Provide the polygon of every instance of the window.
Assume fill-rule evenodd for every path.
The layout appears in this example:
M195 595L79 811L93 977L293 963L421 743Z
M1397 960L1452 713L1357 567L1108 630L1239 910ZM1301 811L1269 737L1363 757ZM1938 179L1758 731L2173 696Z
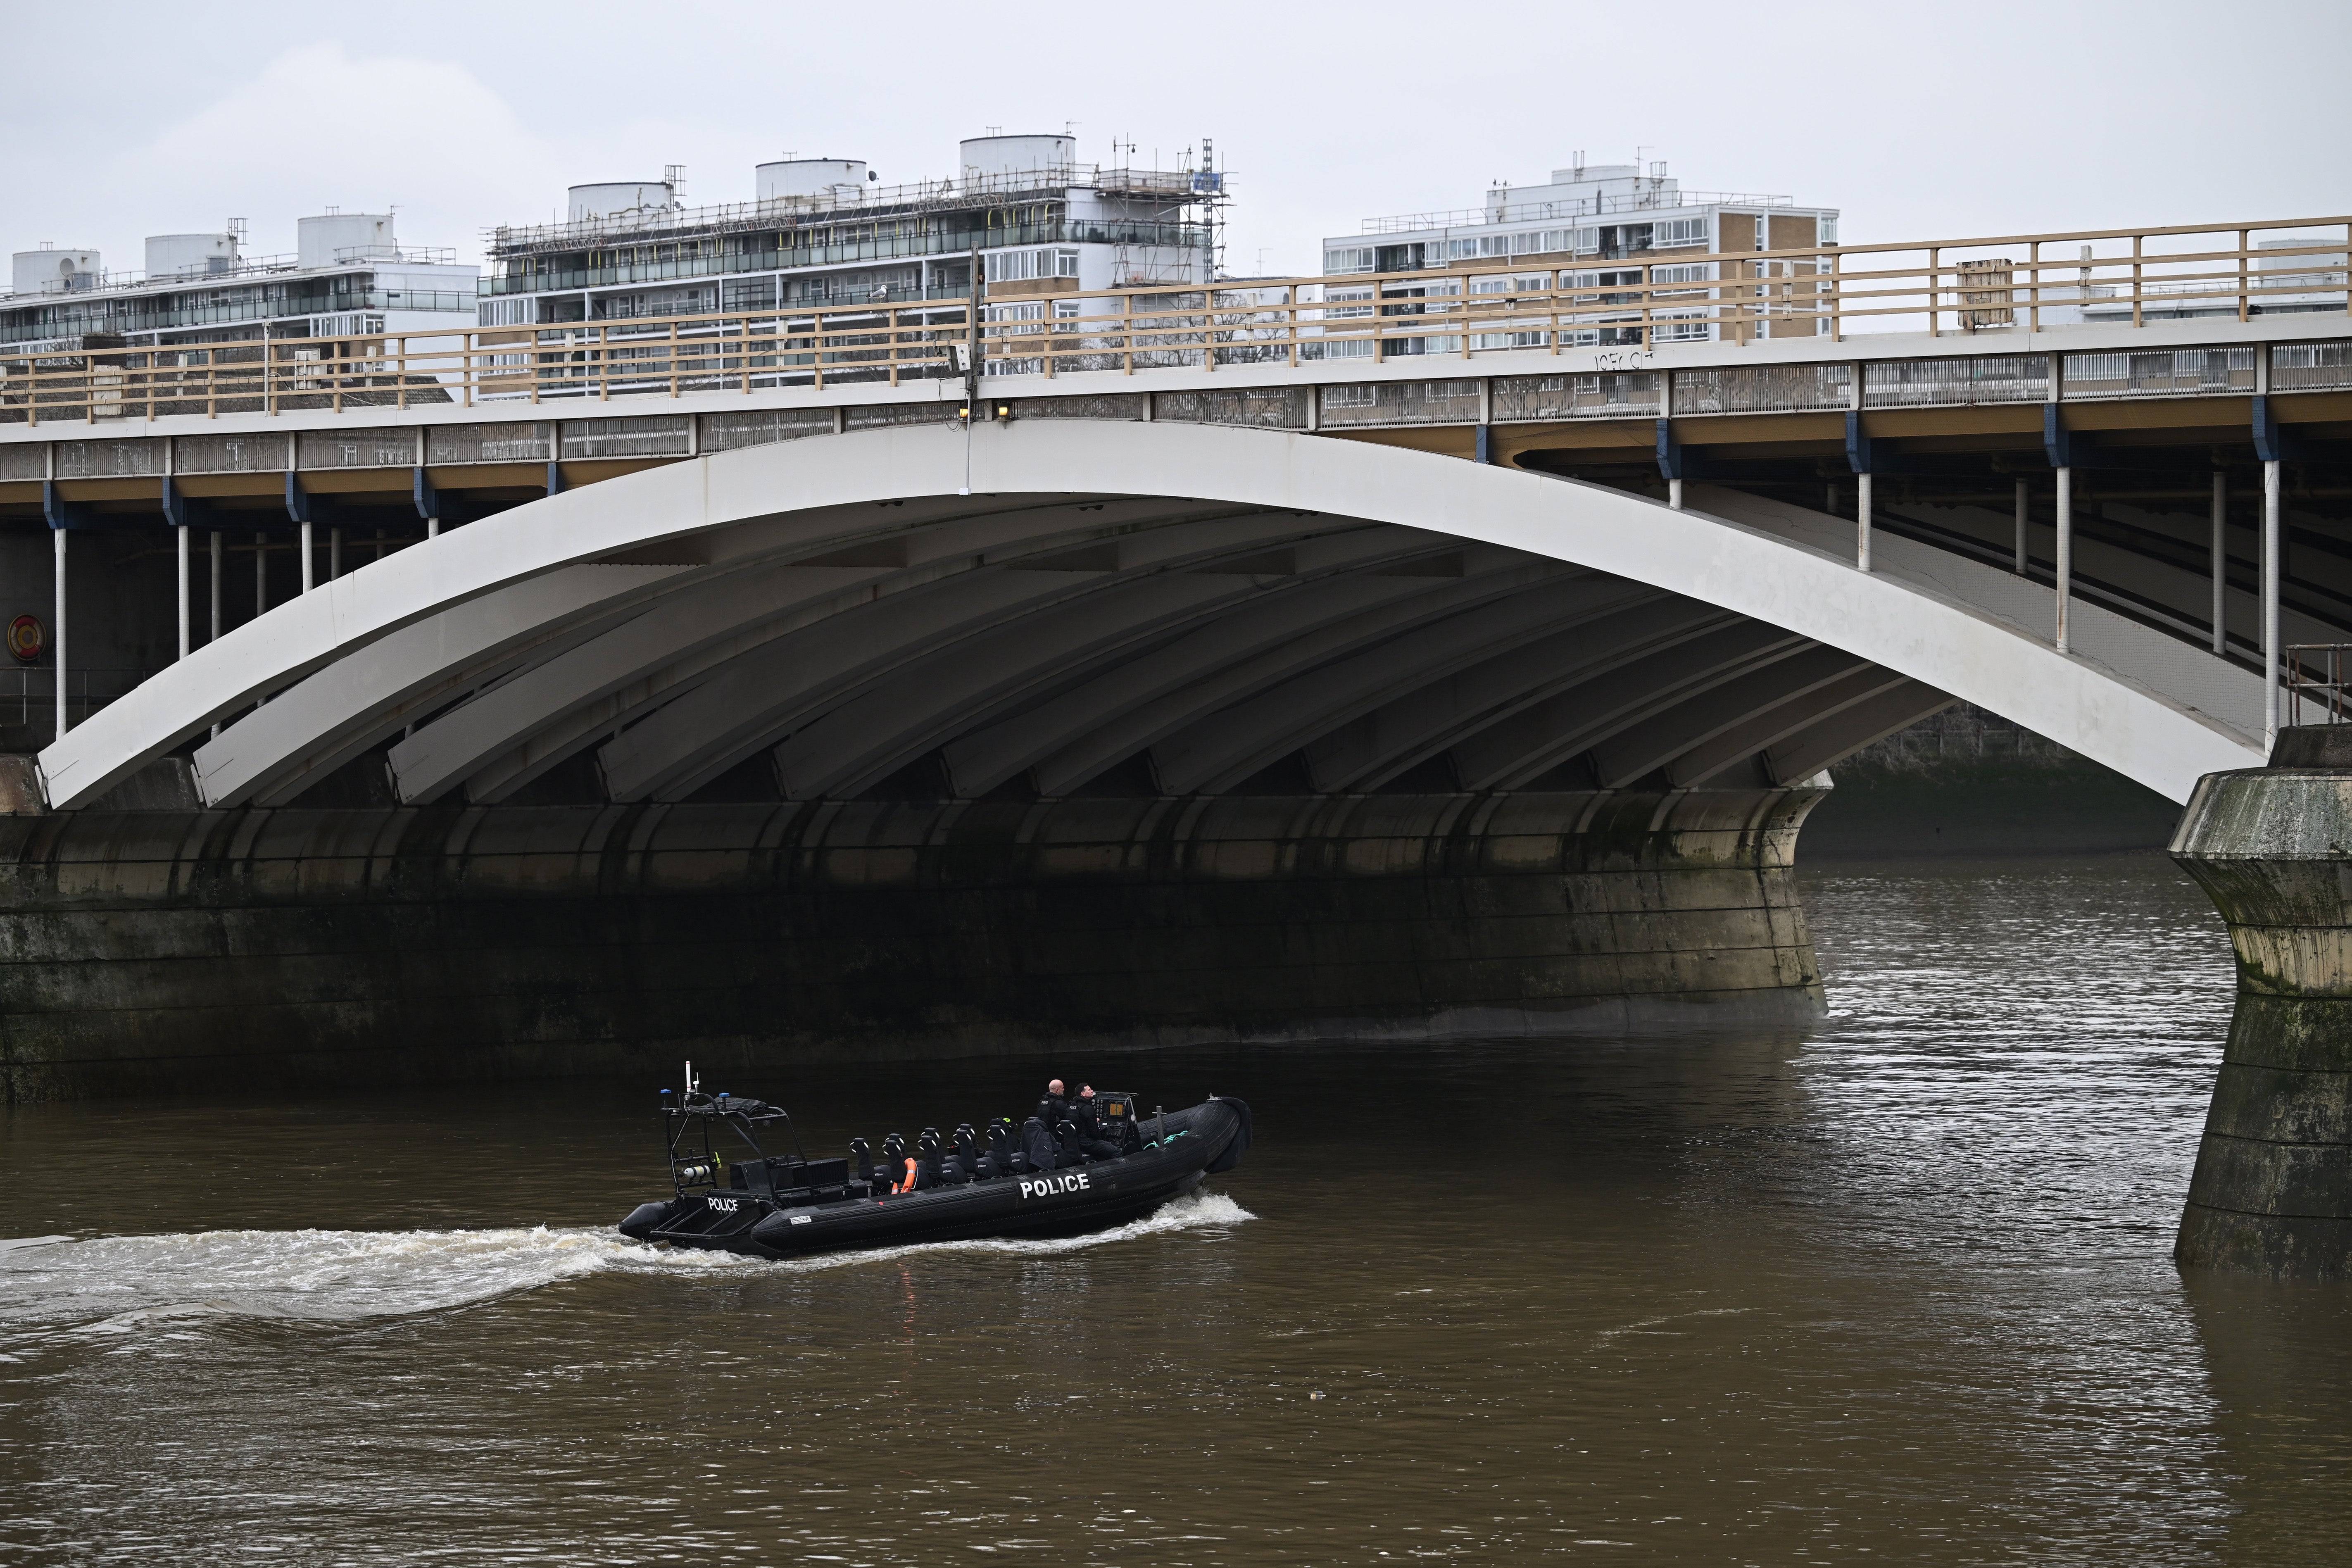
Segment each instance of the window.
M1706 264L1685 264L1679 265L1653 267L1650 270L1653 282L1659 284L1696 282L1711 280L1711 268Z
M1323 268L1327 275L1372 270L1374 263L1374 249L1369 246L1326 250Z
M1818 243L1825 246L1838 244L1838 219L1834 215L1818 218Z
M998 282L1077 277L1079 254L1076 250L1039 250L1002 251L988 253L986 262L990 280Z
M1655 226L1654 247L1660 248L1706 244L1706 221L1703 216L1663 221Z

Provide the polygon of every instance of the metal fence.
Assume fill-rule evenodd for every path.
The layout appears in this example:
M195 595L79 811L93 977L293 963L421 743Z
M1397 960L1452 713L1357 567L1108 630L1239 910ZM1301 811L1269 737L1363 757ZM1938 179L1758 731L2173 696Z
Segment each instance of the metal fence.
M2311 315L2315 338L2347 310L2340 275L2285 271L2281 263L2342 257L2352 237L2352 218L2326 217L2205 227L2172 227L1716 255L1666 253L1600 266L1515 264L1187 289L1014 293L1001 284L977 300L746 309L667 317L169 348L102 348L0 359L0 423L142 421L167 416L398 410L428 405L604 402L622 397L955 379L976 354L990 375L1049 379L1064 374L1425 359L1702 341L1738 343L1792 338L1834 343L1859 333L1906 330L1939 336L2040 329L2097 319L2130 326L2197 315L2241 321L2282 310ZM2226 349L2188 365L2167 354L2067 355L2066 380L2128 397L2250 387L2252 350ZM1829 388L1725 384L1722 401L1825 405ZM2300 373L2314 386L2344 374L2340 363L2315 363ZM1974 385L1959 400L2009 400L1990 386ZM2040 376L2020 365L2009 380L2019 394Z
M2347 689L2347 674L2352 674L2352 645L2336 644L2290 645L2284 647L2281 677L2285 700L2286 722L2295 725L2331 725L2352 721L2352 689Z

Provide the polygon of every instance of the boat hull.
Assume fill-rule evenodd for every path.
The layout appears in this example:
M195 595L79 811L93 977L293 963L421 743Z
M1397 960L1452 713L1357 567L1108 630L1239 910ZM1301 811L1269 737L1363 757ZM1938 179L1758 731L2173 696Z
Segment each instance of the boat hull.
M1134 1154L1047 1172L1024 1173L919 1191L787 1207L740 1191L694 1192L665 1204L645 1205L622 1223L623 1234L687 1247L778 1258L848 1249L996 1237L1047 1237L1087 1234L1133 1221L1199 1186L1207 1174L1233 1168L1250 1139L1249 1108L1239 1100L1213 1100L1154 1123L1155 1145Z

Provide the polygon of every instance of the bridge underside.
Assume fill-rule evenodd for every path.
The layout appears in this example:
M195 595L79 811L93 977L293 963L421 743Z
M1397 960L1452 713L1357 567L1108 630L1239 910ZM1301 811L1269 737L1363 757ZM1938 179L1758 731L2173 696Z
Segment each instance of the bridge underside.
M16 923L0 980L11 1094L73 1093L103 1082L196 1083L228 1056L339 1078L599 1068L676 1053L973 1050L1346 1033L1573 1033L1674 1019L1796 1021L1819 1007L1820 984L1789 878L1797 828L1840 758L1963 697L2000 708L2167 789L2242 760L2247 742L2210 715L2243 693L2168 698L2046 646L1923 580L1854 574L1807 534L1834 519L1727 489L1677 512L1616 489L1307 436L1064 425L883 432L709 458L531 502L295 597L108 707L41 756L54 813L0 828Z

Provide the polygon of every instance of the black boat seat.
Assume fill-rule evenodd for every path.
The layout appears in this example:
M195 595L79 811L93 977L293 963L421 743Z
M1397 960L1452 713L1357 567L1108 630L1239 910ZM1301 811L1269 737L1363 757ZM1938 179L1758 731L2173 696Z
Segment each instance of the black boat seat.
M1047 1172L1057 1168L1060 1151L1053 1133L1049 1131L1041 1119L1032 1117L1023 1124L1023 1153L1026 1156L1027 1168L1033 1172Z

